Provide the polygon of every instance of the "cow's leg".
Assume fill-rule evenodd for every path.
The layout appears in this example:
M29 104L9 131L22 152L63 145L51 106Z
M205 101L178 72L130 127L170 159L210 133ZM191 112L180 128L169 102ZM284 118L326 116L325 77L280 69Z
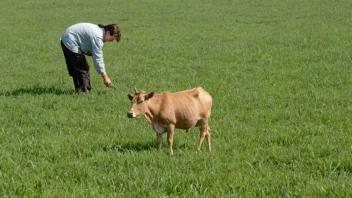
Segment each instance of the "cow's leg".
M202 121L202 124L201 122L199 126L200 132L200 137L199 144L197 150L200 151L202 146L203 140L204 142L205 135L206 133L205 132L206 128L204 127L206 126Z
M167 133L167 137L170 153L170 155L173 155L173 147L172 149L173 143L174 130L175 126L174 125L170 125L169 127L168 125Z
M211 152L211 137L210 128L208 124L207 127L207 131L206 135L208 146L208 151Z
M210 126L209 128L207 120L203 120L199 123L200 131L200 139L199 144L197 150L200 151L205 137L207 138L208 148L209 151L211 151L210 136Z
M162 134L160 134L156 133L157 137L157 148L159 152L161 151L162 141Z

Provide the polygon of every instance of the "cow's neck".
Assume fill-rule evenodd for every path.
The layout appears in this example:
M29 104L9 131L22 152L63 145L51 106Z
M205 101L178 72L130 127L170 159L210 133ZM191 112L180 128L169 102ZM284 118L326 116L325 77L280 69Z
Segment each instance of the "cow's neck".
M149 113L151 112L146 112L144 115L145 119L151 124L152 124L153 116Z
M157 112L159 112L159 105L157 101L157 100L150 99L149 101L148 99L148 107L146 112L144 116L146 120L150 123L152 123L153 120L156 115L157 117Z

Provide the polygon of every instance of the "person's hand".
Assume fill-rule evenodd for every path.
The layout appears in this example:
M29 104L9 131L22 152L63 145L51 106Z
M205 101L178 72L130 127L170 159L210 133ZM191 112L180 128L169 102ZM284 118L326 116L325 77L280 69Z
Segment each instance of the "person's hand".
M112 83L109 77L105 74L103 74L102 77L104 81L104 83L107 87L111 87Z

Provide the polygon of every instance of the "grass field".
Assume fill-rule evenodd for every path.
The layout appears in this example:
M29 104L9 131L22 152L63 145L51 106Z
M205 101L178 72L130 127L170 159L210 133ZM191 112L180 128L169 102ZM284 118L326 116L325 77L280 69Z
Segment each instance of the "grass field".
M352 2L347 0L280 1L276 0L194 0L104 1L29 0L18 3L8 0L2 0L0 4L0 122L0 197L253 197L352 197L352 20L351 16ZM177 130L174 139L174 156L170 157L165 137L161 153L157 152L155 134L149 124L142 118L131 120L126 116L130 103L127 96L135 88L154 92L170 91L174 92L192 88L198 86L204 87L213 97L211 124L213 153L206 152L206 142L201 153L196 152L199 136L198 128L187 133ZM117 23L122 30L122 41L104 44L104 55L107 73L119 91L105 87L101 78L95 71L90 58L93 91L89 94L76 94L67 72L59 39L64 30L71 25L78 22Z

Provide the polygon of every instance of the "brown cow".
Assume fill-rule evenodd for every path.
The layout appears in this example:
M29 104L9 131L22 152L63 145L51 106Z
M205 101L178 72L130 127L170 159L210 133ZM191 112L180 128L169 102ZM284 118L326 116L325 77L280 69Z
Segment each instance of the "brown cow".
M200 128L200 139L198 147L198 152L200 150L205 136L207 139L209 153L211 151L210 132L210 128L208 124L209 118L211 114L212 98L201 86L196 88L175 93L165 92L158 94L153 92L147 93L144 91L139 91L135 88L135 95L128 94L128 96L131 101L131 107L127 115L130 118L134 118L140 115L144 115L145 119L151 124L157 136L157 146L159 151L161 150L162 134L167 132L167 138L170 151L170 155L173 155L173 148L172 150L174 132L175 128L180 129L185 129L187 133L191 128L195 126Z

